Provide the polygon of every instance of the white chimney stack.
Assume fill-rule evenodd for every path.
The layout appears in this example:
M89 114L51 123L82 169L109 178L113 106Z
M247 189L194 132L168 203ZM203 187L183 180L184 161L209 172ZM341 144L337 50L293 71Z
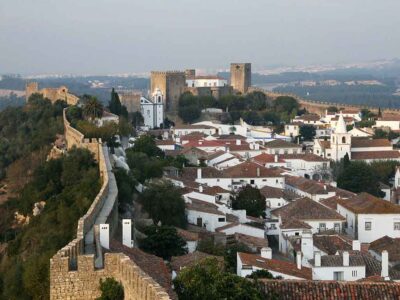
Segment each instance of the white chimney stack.
M202 193L203 193L203 187L201 184L199 187L199 192Z
M197 179L201 179L202 177L202 170L203 169L199 168L197 170Z
M255 150L259 150L259 146L261 146L257 143L254 144L255 149L254 147Z
M272 249L268 247L263 247L261 250L261 257L264 258L268 259L272 259Z
M381 254L382 263L381 278L382 276L385 280L389 280L389 261L388 252L385 250L383 250Z
M356 240L353 240L352 243L352 250L355 251L361 251L361 245L360 241Z
M260 177L260 169L261 168L257 167L257 177Z
M236 139L236 145L241 145L241 140L240 139Z
M122 241L123 245L124 245L131 248L133 247L132 238L132 225L131 227L132 222L131 219L123 219L122 222Z
M99 225L100 231L100 245L104 248L109 249L109 224L101 224Z
M314 256L314 263L315 267L320 267L321 265L321 255L320 251L315 251Z
M343 266L349 266L349 252L345 251L343 253Z
M275 153L274 158L275 163L279 162L278 161L278 155L276 154Z
M301 251L297 251L296 260L297 268L300 270L302 266L302 256Z

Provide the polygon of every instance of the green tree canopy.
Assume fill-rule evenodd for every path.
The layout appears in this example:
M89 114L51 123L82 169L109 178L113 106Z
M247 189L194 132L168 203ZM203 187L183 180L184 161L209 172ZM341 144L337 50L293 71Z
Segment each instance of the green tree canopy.
M299 132L301 136L302 136L304 140L308 141L312 141L316 134L316 130L314 126L310 125L301 125L300 128Z
M247 215L255 217L265 216L266 203L264 198L260 192L260 190L251 186L252 185L248 185L243 188L239 192L232 202L233 209L246 209Z
M103 106L100 102L96 97L87 95L86 101L85 102L83 106L83 115L90 120L93 120L97 118L101 118L103 114Z
M137 152L141 152L146 154L150 157L164 157L164 152L159 148L158 148L154 139L151 135L146 135L141 136L135 140L134 146L130 149L130 151Z
M115 280L114 278L109 277L104 280L100 279L100 286L101 296L96 300L123 300L124 298L124 290L122 284Z
M145 228L144 233L147 237L139 242L140 248L147 252L163 258L163 259L170 260L172 256L178 256L183 255L187 253L186 241L178 235L177 231L175 227L162 225L162 226L153 225Z
M215 300L219 299L236 300L245 300L270 299L269 297L265 297L259 289L257 285L251 281L240 277L230 273L225 272L221 266L220 262L214 258L208 258L191 267L183 269L174 281L174 286L179 298L183 300L201 300L206 299Z
M162 225L170 225L185 228L187 221L185 213L185 203L179 191L172 183L166 182L161 182L163 183L151 184L142 194L139 200L142 205L144 210L149 213L150 217L154 220L155 223L161 222Z

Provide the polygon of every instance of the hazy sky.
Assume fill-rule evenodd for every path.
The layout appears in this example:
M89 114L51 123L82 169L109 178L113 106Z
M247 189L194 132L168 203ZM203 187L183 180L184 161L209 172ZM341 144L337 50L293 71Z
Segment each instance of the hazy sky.
M230 62L253 62L253 69L260 69L272 65L298 65L322 63L338 63L400 57L400 0L142 0L0 0L0 73L58 73L91 74L144 72L155 69L179 69L194 67L208 69L227 68Z

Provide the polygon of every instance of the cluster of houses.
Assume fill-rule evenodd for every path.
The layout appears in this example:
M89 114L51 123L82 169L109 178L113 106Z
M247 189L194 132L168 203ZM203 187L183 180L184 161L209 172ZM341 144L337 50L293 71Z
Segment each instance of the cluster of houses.
M400 154L387 139L372 139L373 134L369 129L347 128L361 120L360 112L344 111L338 113L328 113L323 117L311 115L296 117L292 123L285 125L285 135L275 135L270 128L251 126L242 121L239 125L228 125L204 122L174 127L161 133L163 140L157 140L157 145L169 156L183 155L189 163L181 169L170 167L164 169L164 178L180 188L186 204L186 212L189 225L188 230L179 230L180 235L188 242L189 254L183 258L174 258L177 266L175 276L184 265L183 261L189 264L207 255L195 250L203 235L211 236L214 242L226 244L235 241L245 244L253 253L238 252L237 257L237 275L244 277L258 270L267 270L276 278L302 280L374 281L400 281L400 207L397 202L400 197L400 169L396 171L393 187L382 185L382 190L387 196L379 198L367 193L357 194L338 188L332 178L331 162L341 160L347 155L349 159L370 162L380 160L400 160ZM246 210L233 209L232 200L242 188L249 185L258 189L265 200L266 206L265 216L256 218L248 215ZM312 149L293 142L298 134L301 124L316 126L317 132ZM400 117L396 125L388 119L383 125L377 122L376 126L400 127Z

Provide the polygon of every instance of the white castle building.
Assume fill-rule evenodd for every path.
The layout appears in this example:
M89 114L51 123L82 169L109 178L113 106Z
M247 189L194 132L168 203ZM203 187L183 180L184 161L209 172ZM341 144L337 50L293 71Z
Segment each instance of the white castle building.
M151 129L156 127L160 127L163 123L164 119L164 96L158 88L152 95L152 101L142 96L140 102L140 107L141 113L144 119L144 125Z

